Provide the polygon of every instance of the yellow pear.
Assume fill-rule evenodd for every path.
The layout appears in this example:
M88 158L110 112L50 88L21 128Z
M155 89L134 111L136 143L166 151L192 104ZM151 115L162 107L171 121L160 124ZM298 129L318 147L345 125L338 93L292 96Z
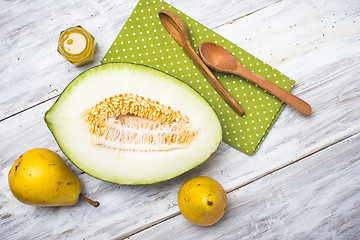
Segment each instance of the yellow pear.
M189 180L182 186L178 194L178 205L181 212L184 217L191 222L198 225L203 226L209 226L214 224L221 219L226 211L227 205L227 197L226 192L222 186L215 180L209 177L200 176Z
M80 196L91 203L92 201L86 198L81 195L82 184L76 175L71 171L58 154L50 150L42 148L36 148L23 153L15 162L9 172L8 179L10 188L14 196L20 201L27 204L42 206L68 206L77 203ZM94 206L99 204L95 202Z

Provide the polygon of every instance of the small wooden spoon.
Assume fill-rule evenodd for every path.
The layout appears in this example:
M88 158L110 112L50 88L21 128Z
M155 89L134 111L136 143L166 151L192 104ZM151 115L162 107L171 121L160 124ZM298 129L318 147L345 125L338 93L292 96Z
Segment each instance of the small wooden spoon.
M203 74L212 86L225 101L238 115L243 116L244 112L237 101L230 95L220 83L210 70L197 54L193 48L191 44L189 35L186 27L183 21L175 14L169 11L163 10L159 12L159 17L162 23L166 29L175 40L182 48Z
M312 111L309 104L278 86L258 75L243 66L232 54L222 47L214 43L208 42L202 42L199 47L199 52L202 59L209 67L221 72L223 72L235 74L245 78L266 90L281 100L288 104L294 108L298 111L305 115L310 115Z

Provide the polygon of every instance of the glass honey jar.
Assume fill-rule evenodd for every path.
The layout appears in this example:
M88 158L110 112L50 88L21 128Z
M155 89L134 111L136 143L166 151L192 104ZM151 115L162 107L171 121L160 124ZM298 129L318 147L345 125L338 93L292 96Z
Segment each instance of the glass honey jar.
M80 66L93 61L94 60L96 43L94 37L90 33L80 26L75 26L77 27L72 27L65 30L61 32L58 42L58 52L66 59L71 63L76 66Z

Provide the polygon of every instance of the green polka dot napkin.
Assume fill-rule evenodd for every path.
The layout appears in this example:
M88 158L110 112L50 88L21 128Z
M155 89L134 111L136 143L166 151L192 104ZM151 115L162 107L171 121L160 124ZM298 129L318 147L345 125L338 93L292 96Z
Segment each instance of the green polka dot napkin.
M229 50L244 66L288 91L290 91L295 82L282 74L278 71L212 31L161 0L140 0L138 4L103 59L101 63L116 62L127 62L145 65L158 69L171 75L188 84L204 97L216 112L222 125L223 133L223 141L251 156L256 151L281 112L285 104L258 86L240 77L213 71L215 75L232 96L239 102L246 114L242 117L238 116L225 102L212 87L177 43L164 28L158 17L159 11L164 10L172 11L184 21L188 29L193 45L196 50L201 42L206 41L215 42Z

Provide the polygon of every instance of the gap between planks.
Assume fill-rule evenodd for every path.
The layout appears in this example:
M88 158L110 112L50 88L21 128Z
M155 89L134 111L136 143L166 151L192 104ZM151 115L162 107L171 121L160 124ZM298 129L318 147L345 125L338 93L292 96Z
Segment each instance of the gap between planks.
M227 22L219 25L212 28L213 29L210 29L215 31L216 29L229 24L232 24L237 21L244 18L249 16L253 14L263 10L271 6L279 3L283 1L284 0L280 0L276 1L265 6L252 11L253 12L250 12L246 14L234 19Z
M246 186L270 175L276 172L299 162L315 154L325 150L350 138L351 138L356 135L360 134L360 131L356 131L358 132L354 132L347 134L346 134L342 137L331 143L322 147L318 148L307 154L302 156L295 160L291 162L278 167L264 173L258 176L253 178L238 186L233 188L226 191L227 193L228 194L238 190L241 188ZM148 225L143 228L135 230L131 232L125 236L121 237L121 239L127 239L141 232L156 226L162 223L180 215L180 211L177 211L177 212L170 215L152 223Z
M22 113L26 111L42 104L59 97L61 95L59 94L57 95L56 95L40 102L35 104L20 111L5 117L6 118L0 119L0 123L1 122L17 115Z

